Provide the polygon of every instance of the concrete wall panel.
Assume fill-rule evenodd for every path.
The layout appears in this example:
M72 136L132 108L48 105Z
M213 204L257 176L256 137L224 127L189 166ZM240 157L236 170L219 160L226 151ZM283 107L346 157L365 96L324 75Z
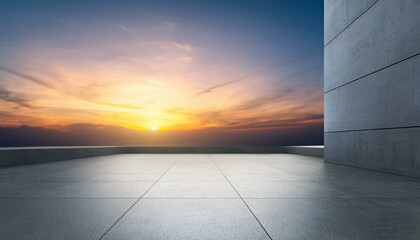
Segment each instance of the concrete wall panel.
M362 132L356 131L358 132L351 132L329 133L324 133L324 144L325 148L324 157L325 161L328 162L336 163L350 166L354 166L368 168L368 142L367 135Z
M390 65L414 55L420 53L420 1L416 0L380 0L330 43L324 48L325 73L324 90L328 91ZM326 19L325 21L335 21Z
M420 109L417 99L419 94L420 76L414 69L420 69L420 55L398 64L397 64L352 83L325 94L325 131L343 131L364 129L385 128L416 126L420 126ZM418 91L413 91L416 87Z
M417 174L411 170L413 170L414 159L412 154L413 148L413 141L415 136L420 134L420 129L388 129L390 130L374 131L368 131L368 148L369 153L368 158L369 168L381 171L394 173L397 174ZM420 173L416 175L420 178Z
M324 44L326 44L343 30L352 22L356 19L365 11L375 3L378 1L376 0L325 0L324 8L325 16L324 26L325 30L324 35Z
M414 177L420 177L420 128L411 128L407 129L396 129L378 130L356 131L333 133L325 133L325 161L335 163L386 172Z

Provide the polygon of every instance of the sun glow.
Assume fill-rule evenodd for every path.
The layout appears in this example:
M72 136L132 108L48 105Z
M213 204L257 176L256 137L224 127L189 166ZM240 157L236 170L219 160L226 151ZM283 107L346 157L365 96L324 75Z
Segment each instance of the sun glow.
M155 131L159 130L159 126L153 125L149 128L153 131Z

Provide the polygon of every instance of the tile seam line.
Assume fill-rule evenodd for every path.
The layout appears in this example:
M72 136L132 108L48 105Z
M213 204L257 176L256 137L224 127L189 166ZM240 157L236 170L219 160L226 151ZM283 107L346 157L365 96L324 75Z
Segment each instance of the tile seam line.
M342 87L358 81L364 78L379 72L393 66L420 55L420 51L419 53L415 53L415 54L401 60L398 60L398 61L384 67L376 70L372 72L360 77L345 83L341 85L335 87L324 92L324 95L330 92L338 89Z
M233 185L220 168L213 159L210 154L207 154L207 155L213 163L218 169L225 178L227 181L238 195L247 208L253 216L257 222L263 230L270 240L274 240L273 239L265 228L257 217L251 209L244 199L236 189Z
M176 163L181 158L183 154L180 154L176 159L166 170L160 177L160 178L155 181L147 190L144 194L142 194L140 198L139 198L123 213L108 229L103 233L99 239L99 240L103 239L104 236L120 221L135 205L151 190L158 182Z
M397 127L379 128L373 128L359 129L343 130L329 131L325 131L323 132L327 134L330 133L337 133L354 132L372 131L390 130L405 129L407 129L420 128L420 125L415 125L417 126L405 126Z
M376 0L374 3L365 10L358 16L345 27L340 31L331 39L324 45L324 48L328 45L342 33L346 30L355 22L361 17L375 5L380 1L378 0Z

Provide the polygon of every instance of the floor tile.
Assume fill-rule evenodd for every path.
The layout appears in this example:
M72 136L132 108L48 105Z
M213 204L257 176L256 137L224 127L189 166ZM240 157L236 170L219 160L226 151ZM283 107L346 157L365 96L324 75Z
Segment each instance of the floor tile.
M0 199L0 238L3 239L38 240L52 239L56 240L75 239L82 239L87 240L99 239L102 234L128 210L135 200L107 199Z
M213 239L218 240L225 239L229 240L234 239L250 240L269 239L263 230L243 202L239 199L142 199L139 203L135 205L132 210L108 232L104 239L165 239L169 240L174 239L203 239L201 240Z
M333 240L342 239L387 239L391 240L400 239L419 239L420 231L418 227L420 223L419 203L416 205L417 211L410 213L409 209L402 211L395 202L388 206L376 204L365 199L251 199L246 199L247 203L273 239L329 239Z

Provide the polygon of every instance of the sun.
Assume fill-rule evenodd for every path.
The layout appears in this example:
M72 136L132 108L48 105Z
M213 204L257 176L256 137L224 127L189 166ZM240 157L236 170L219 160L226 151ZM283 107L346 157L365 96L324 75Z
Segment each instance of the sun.
M155 131L159 130L159 126L155 125L153 125L149 128L153 131Z

